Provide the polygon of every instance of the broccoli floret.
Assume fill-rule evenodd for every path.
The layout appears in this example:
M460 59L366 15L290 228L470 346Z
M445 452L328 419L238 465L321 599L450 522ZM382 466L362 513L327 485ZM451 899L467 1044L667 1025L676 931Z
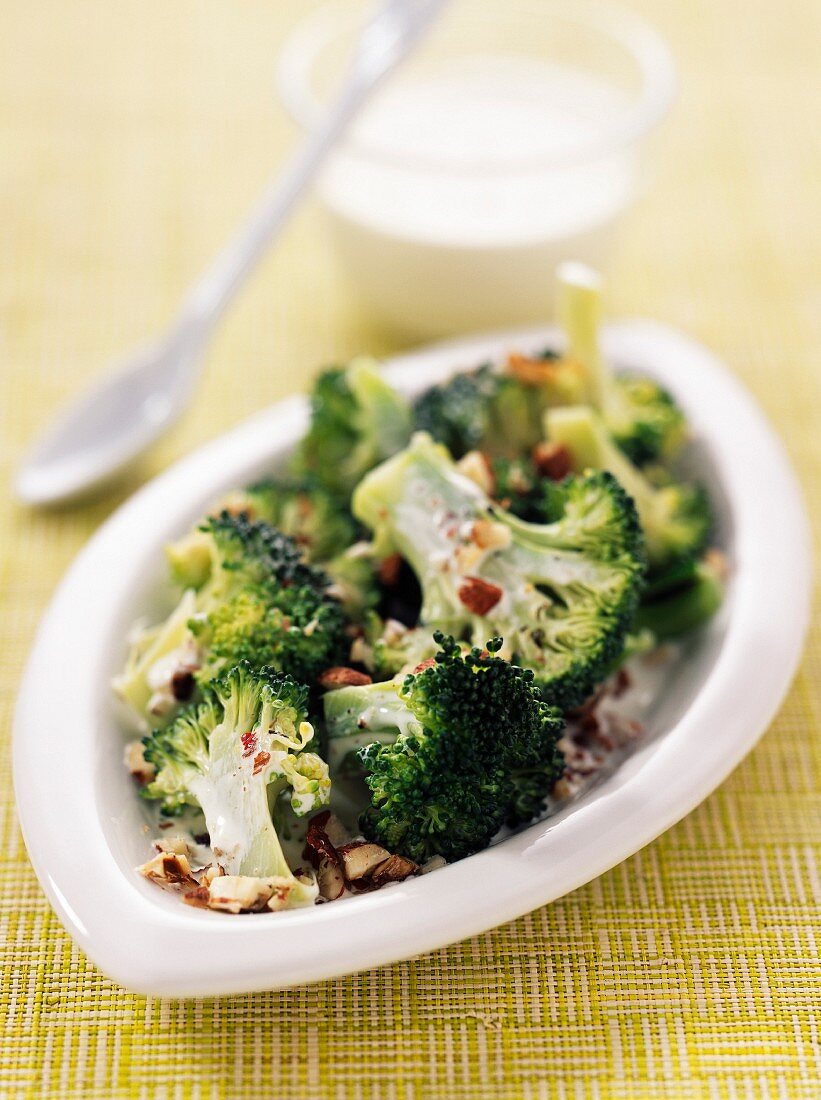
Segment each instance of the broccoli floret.
M355 542L357 537L357 526L344 500L317 483L315 479L306 478L299 481L268 479L262 480L237 493L231 494L229 500L231 512L245 511L251 520L263 520L294 540L308 562L324 562Z
M555 756L548 761L525 768L517 769L512 775L513 796L504 823L512 828L527 824L543 814L546 807L547 798L553 785L563 771L565 762L561 752L557 748Z
M325 371L316 380L311 397L311 423L297 450L293 462L294 474L299 477L310 477L337 497L346 498L366 472L407 443L411 427L410 405L381 376L374 362L366 359L356 359L346 368L332 368Z
M212 540L213 569L198 594L198 613L189 624L205 656L199 679L205 682L227 667L246 660L253 667L270 666L287 671L301 681L312 682L321 671L339 661L346 650L345 617L341 604L329 594L330 579L325 573L304 562L297 544L265 522L248 520L248 516L224 514L208 519L201 530Z
M112 686L116 695L126 704L133 719L143 730L161 720L163 716L156 713L151 716L151 721L146 721L149 704L156 690L152 684L152 671L170 658L173 664L174 655L184 653L190 640L189 621L196 611L195 592L187 590L166 620L155 626L139 629L133 635L123 671L114 678Z
M541 802L565 765L556 744L563 725L561 712L543 701L531 672L495 657L502 644L498 637L464 655L457 642L438 633L433 637L440 650L427 667L391 683L345 688L325 695L325 714L332 750L339 759L356 750L372 800L359 822L366 836L421 863L437 853L452 861L486 847L512 811L518 797L518 772L538 767L542 769Z
M409 672L422 662L433 656L436 649L430 630L419 627L411 628L394 619L385 620L373 611L364 617L364 635L354 645L351 656L360 661L377 680L387 679L401 672Z
M171 725L144 740L144 756L156 769L156 776L141 792L146 799L159 802L164 813L172 815L191 805L202 808L215 858L228 874L281 878L290 905L311 904L317 888L295 878L284 856L274 820L279 799L288 792L291 809L301 817L328 803L330 784L327 767L317 755L303 750L313 737L313 728L306 720L307 689L286 675L268 669L256 670L240 664L213 683L204 700L181 713Z
M366 476L353 497L353 513L403 556L418 575L423 594L420 622L476 644L491 632L506 637L506 655L515 663L533 670L549 701L568 707L578 704L588 695L621 648L636 608L644 571L642 540L635 507L613 477L601 471L563 483L561 517L550 524L534 524L518 519L490 500L477 485L459 474L445 449L424 433L416 433L408 448Z
M614 445L599 415L587 405L549 410L545 415L545 429L549 440L565 445L571 456L574 470L603 469L611 473L635 502L646 540L648 559L652 570L659 570L679 559L697 557L705 545L711 529L711 514L706 496L702 488L692 484L672 482L656 486Z
M304 561L296 543L266 523L225 512L205 520L196 530L170 548L175 576L196 580L166 623L137 639L122 675L115 680L115 689L148 727L171 719L179 709L180 697L171 695L167 685L180 668L202 685L241 660L255 667L271 666L288 671L301 680L312 682L321 670L340 662L347 650L346 619L342 604L331 595L329 576Z
M595 271L579 263L565 263L560 266L558 304L560 320L567 338L567 356L582 367L587 390L582 399L598 410L615 442L633 462L641 465L648 461L672 459L686 438L685 416L670 394L655 382L640 376L615 376L601 351L599 339L602 281Z
M416 429L428 432L436 441L444 444L456 460L475 448L511 457L522 454L535 444L541 436L541 415L543 408L539 388L524 385L514 377L495 371L488 363L471 372L459 373L442 383L431 387L418 398L414 406L414 424Z
M673 459L686 439L686 422L682 411L670 393L653 380L641 376L621 375L613 381L619 396L615 403L621 408L621 414L608 417L608 427L616 443L636 465L641 466L652 461Z
M709 620L718 611L723 599L723 571L720 558L712 553L697 561L686 559L649 584L636 616L636 628L651 632L657 640L662 641L675 637L694 629Z
M429 387L416 401L413 409L415 429L426 431L436 440L446 446L454 458L459 458L469 451L480 448L488 436L491 420L491 405L498 388L498 376L490 365L486 364L473 371L458 373L445 382Z

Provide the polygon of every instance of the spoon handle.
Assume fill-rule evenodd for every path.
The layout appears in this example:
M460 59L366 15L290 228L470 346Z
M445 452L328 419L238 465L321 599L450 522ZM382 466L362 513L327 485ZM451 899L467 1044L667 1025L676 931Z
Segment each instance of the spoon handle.
M176 328L178 337L203 344L244 279L266 251L272 239L282 228L304 191L332 150L341 134L362 106L372 90L410 51L446 0L383 0L362 32L348 75L327 113L269 185L244 225L192 287L185 299ZM186 364L193 368L194 357L183 357Z

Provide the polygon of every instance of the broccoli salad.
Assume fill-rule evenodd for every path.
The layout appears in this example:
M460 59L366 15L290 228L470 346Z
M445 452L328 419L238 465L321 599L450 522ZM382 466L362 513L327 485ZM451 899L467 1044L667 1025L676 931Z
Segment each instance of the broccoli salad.
M126 764L156 816L155 855L138 870L191 905L233 914L288 909L380 888L481 851L509 830L537 820L558 802L572 797L643 732L623 700L637 702L676 641L709 620L721 604L726 570L713 534L706 491L679 473L688 424L672 396L647 377L613 372L599 345L600 285L594 273L575 264L560 269L561 347L484 364L431 387L411 402L392 388L368 359L324 371L313 386L310 427L282 473L224 496L165 553L177 604L163 622L136 628L114 690L139 737L126 745Z

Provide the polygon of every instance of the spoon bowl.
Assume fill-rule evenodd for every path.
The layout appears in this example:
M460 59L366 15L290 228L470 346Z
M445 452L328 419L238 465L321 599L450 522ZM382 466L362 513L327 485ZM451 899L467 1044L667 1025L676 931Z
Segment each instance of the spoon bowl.
M18 496L29 505L46 505L78 497L112 478L152 445L178 419L191 397L205 343L234 294L282 227L324 161L379 83L410 53L447 0L382 0L363 29L347 76L328 111L262 197L246 223L194 285L183 304L179 318L163 339L141 348L117 370L69 407L25 457L14 484Z

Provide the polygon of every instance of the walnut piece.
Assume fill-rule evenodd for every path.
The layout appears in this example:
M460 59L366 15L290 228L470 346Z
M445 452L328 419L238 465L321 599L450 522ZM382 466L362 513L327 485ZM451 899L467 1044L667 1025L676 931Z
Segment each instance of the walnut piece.
M534 464L541 476L556 481L561 481L571 472L572 466L571 454L565 445L554 442L539 442L533 449L532 456Z
M471 613L482 616L488 613L499 601L503 594L503 590L498 586L475 576L467 576L463 580L457 592L458 597Z
M367 674L345 666L337 666L325 670L318 678L319 685L326 690L332 690L347 686L361 686L372 683L372 678Z
M483 452L476 450L466 453L456 464L457 471L472 481L489 496L493 496L495 489L495 477L489 460Z
M145 785L154 779L156 772L155 766L145 759L143 741L137 740L128 743L125 747L124 754L124 762L126 767L137 782L141 785Z
M138 872L148 879L163 887L174 889L184 889L197 887L197 882L193 875L186 855L175 852L161 852L138 868Z

